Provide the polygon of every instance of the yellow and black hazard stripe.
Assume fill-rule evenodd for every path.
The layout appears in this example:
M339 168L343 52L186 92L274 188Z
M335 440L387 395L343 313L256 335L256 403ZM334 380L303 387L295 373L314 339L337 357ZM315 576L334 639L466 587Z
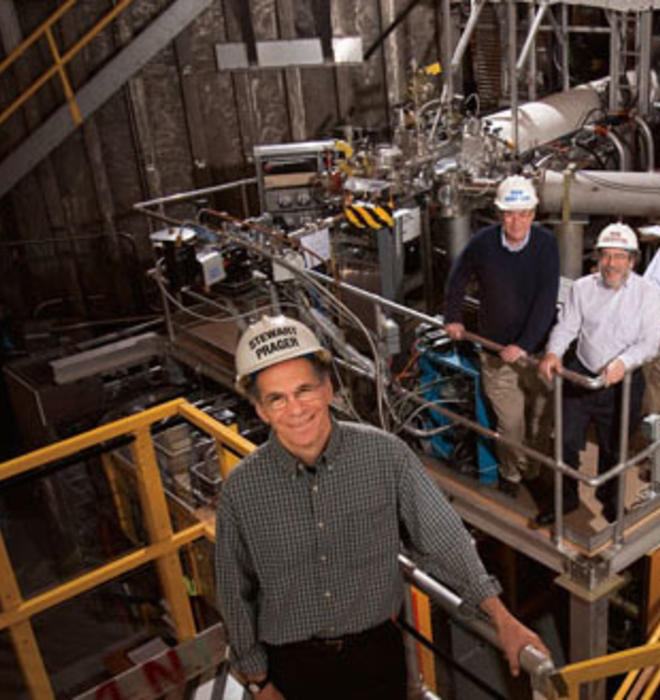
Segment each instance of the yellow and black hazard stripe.
M349 222L357 228L361 229L370 228L376 230L382 229L384 227L392 227L394 224L391 207L377 204L363 203L357 204L349 204L344 207L344 214Z

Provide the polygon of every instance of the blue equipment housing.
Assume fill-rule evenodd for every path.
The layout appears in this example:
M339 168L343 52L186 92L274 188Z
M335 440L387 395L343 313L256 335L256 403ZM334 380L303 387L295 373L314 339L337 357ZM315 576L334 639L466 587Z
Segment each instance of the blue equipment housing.
M475 361L458 352L455 343L447 343L439 348L420 349L418 363L421 373L420 382L424 398L429 401L447 403L447 408L470 418L486 428L494 429L481 389L480 372ZM468 434L462 426L457 425L429 439L433 455L444 460L460 465L462 460L467 462L470 469L477 472L479 483L492 484L497 483L498 473L493 441L481 435ZM437 411L431 409L427 411L426 429L453 424L451 420ZM466 441L472 447L466 452Z

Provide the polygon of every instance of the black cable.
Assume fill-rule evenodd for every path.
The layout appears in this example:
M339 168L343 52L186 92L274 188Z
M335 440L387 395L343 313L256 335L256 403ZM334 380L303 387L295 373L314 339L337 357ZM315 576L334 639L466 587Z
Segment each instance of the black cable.
M411 0L407 6L397 15L393 21L377 38L374 42L365 52L362 60L367 61L388 36L407 16L412 10L418 4L420 0Z
M601 170L606 170L606 164L596 150L596 149L576 140L575 145L588 153L595 159L597 164Z
M507 700L506 697L491 687L480 678L467 669L418 632L416 629L403 620L397 619L395 622L402 630L408 633L424 646L431 651L459 673L473 683L490 696L499 700Z

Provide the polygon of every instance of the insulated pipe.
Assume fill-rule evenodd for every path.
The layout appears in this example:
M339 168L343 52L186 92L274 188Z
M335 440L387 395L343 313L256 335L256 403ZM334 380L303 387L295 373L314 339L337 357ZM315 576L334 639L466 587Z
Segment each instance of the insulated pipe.
M571 214L651 217L660 217L660 173L630 172L584 170L575 172L570 182L570 206ZM549 170L544 173L538 187L541 212L561 212L564 192L564 178L563 173Z
M517 128L518 132L516 145L514 109L508 109L497 112L485 117L485 121L491 123L493 130L499 130L498 136L504 140L510 142L512 147L518 146L518 151L523 152L577 130L583 125L590 115L600 109L600 99L596 82L579 86L567 91L553 94L543 99L523 104L517 108Z

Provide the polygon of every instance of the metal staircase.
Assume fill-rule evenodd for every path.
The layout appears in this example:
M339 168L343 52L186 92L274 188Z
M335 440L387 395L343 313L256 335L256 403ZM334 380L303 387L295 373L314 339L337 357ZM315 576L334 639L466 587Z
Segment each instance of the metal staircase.
M77 0L68 0L45 22L0 63L0 74L7 70L41 37L47 38L53 59L53 65L0 114L0 125L29 99L43 84L56 75L60 77L67 100L24 139L15 149L0 162L0 197L7 193L12 187L68 136L88 117L106 101L203 11L211 5L214 0L175 0L139 34L78 90L74 92L66 73L66 65L81 50L133 0L123 0L65 53L59 51L52 32L52 26Z

